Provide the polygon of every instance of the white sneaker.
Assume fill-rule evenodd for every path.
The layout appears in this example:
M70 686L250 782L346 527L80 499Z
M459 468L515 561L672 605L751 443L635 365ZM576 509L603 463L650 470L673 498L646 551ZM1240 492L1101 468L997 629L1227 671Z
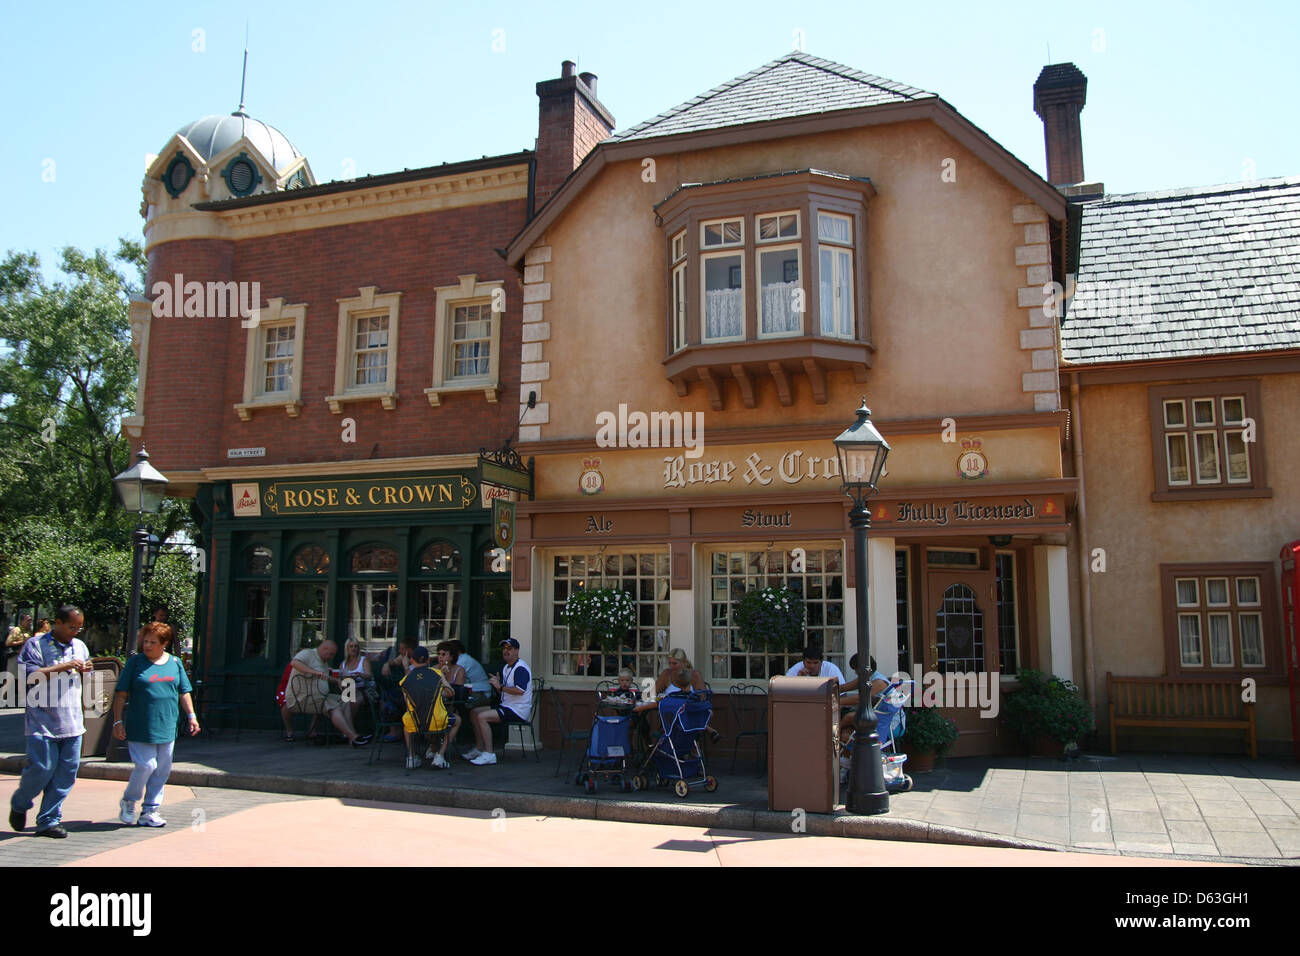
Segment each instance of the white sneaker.
M449 763L442 754L434 754L432 760L434 768L445 769L449 768Z
M476 748L462 754L463 758L471 762L474 762L483 753Z
M420 757L413 755L408 755L406 759L405 765L408 770L420 768L423 765Z
M436 755L432 748L433 747L429 747L424 755L425 759L433 760Z
M134 825L136 821L136 815L133 801L132 803L122 799L120 802L120 810L119 819L123 824L130 825Z
M136 825L151 827L165 827L166 821L158 814L157 810L146 810L141 813Z
M495 753L487 752L483 752L470 761L472 764L480 766L489 765L493 765L497 763L497 758Z

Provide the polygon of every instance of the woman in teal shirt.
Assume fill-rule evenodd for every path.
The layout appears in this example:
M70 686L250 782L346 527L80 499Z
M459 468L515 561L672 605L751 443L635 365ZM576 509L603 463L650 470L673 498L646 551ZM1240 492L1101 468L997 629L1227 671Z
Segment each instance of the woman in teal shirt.
M158 813L165 783L170 773L179 717L178 702L186 715L190 735L197 735L200 729L191 697L192 688L180 659L167 653L174 634L170 625L153 622L142 628L140 652L129 659L117 682L114 703L114 738L126 741L134 767L120 805L120 820L126 824L136 823L134 805L143 795L144 801L137 825L161 827L166 823Z

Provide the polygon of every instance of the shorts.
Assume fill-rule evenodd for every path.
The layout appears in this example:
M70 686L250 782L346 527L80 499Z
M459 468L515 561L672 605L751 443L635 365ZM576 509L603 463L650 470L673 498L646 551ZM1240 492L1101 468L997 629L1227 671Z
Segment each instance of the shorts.
M323 697L319 696L309 696L301 698L286 696L284 705L290 712L315 715L331 713L343 705L340 694L330 694Z
M503 706L499 706L495 709L502 723L528 723L529 721L515 712Z
M443 733L454 729L457 722L457 717L453 714L449 714L447 727L442 731L437 731L417 730L416 722L413 713L409 710L402 714L402 724L404 729L409 733Z

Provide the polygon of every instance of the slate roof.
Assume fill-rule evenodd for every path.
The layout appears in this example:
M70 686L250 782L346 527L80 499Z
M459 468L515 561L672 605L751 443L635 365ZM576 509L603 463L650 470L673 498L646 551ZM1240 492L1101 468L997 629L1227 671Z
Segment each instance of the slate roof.
M1300 177L1166 191L1108 196L1083 207L1078 285L1062 326L1062 354L1066 362L1077 364L1183 357L1300 348Z
M619 142L707 130L813 114L934 98L934 94L800 52L792 52L689 100L653 118L614 135L605 142Z

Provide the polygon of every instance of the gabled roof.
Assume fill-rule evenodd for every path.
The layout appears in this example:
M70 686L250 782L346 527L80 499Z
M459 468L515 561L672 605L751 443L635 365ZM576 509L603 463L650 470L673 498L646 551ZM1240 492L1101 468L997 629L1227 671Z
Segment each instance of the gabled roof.
M790 53L690 100L654 118L601 141L555 191L536 215L509 244L506 260L515 265L584 188L610 163L712 148L815 135L832 130L857 129L874 125L915 121L933 122L1058 220L1065 217L1066 203L1060 192L937 95L802 53ZM647 141L653 141L653 153L647 152Z
M936 97L931 93L800 52L792 52L718 86L627 130L615 133L606 142L619 142L714 129L735 125Z
M1109 196L1083 207L1078 284L1064 320L1061 334L1063 359L1077 365L1300 348L1300 177L1156 192Z

